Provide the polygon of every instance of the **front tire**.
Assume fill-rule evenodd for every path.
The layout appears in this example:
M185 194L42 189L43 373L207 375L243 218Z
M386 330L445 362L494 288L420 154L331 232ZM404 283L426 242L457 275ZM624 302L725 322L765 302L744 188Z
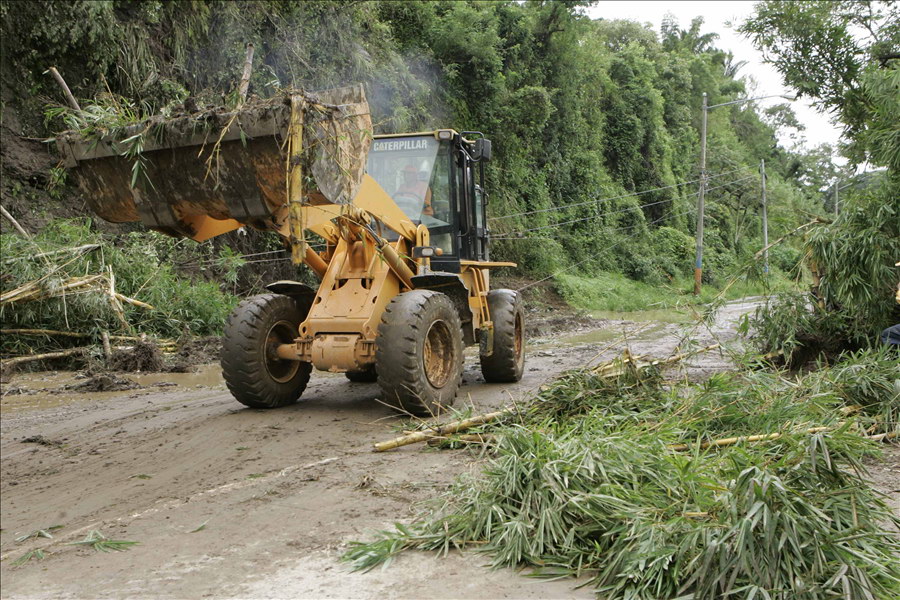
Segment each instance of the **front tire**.
M514 383L521 379L524 369L524 309L521 297L516 291L505 289L491 290L487 297L488 307L494 327L493 351L490 356L480 355L481 370L486 382L493 383Z
M419 416L435 416L453 403L462 378L463 352L461 325L456 308L446 295L430 290L414 290L395 296L385 309L378 331L376 346L376 358L378 382L384 393L385 402L401 411Z
M290 343L298 336L299 325L306 317L309 308L291 297L275 294L262 294L245 299L234 309L225 326L221 361L223 374L227 387L236 400L249 407L256 408L274 408L288 405L297 401L302 394L310 378L311 363L287 360L276 357L275 350L279 344Z

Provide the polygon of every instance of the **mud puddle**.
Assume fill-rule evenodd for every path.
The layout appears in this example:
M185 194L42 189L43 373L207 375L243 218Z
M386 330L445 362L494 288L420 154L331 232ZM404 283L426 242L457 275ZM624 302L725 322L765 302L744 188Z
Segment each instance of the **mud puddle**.
M11 376L0 399L0 415L22 411L52 408L72 404L87 404L145 395L166 387L197 388L225 387L219 364L206 364L191 373L108 373L87 376L73 372L58 372L15 374ZM103 382L108 378L116 389L108 390Z

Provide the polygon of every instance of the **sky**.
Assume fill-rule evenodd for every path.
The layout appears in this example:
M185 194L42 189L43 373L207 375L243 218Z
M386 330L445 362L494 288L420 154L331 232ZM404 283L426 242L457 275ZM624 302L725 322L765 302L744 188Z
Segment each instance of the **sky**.
M772 66L764 64L762 54L753 47L752 43L726 24L730 22L736 26L753 13L754 1L666 1L636 0L630 1L602 0L586 11L591 18L624 19L651 24L654 31L659 33L661 22L667 13L673 14L681 29L688 29L693 18L702 15L705 20L700 33L714 32L720 35L715 44L719 49L732 51L736 59L748 62L739 72L738 76L750 76L756 80L756 88L751 96L791 95L791 90L783 85L780 75ZM820 113L804 98L790 103L801 123L805 125L803 146L808 149L823 143L836 144L840 136L840 128L831 123L828 115ZM783 97L759 101L760 108L787 102ZM784 136L780 141L783 146L790 148L795 142Z

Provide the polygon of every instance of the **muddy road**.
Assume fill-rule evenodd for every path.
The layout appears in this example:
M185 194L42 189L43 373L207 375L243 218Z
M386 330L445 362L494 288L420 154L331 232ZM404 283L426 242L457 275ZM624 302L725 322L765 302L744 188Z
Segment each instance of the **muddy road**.
M2 443L2 523L0 572L3 598L185 597L431 598L450 597L531 598L593 598L590 589L573 589L573 581L546 582L525 578L511 570L490 571L476 552L440 558L424 553L403 554L388 569L352 574L337 558L348 542L413 516L415 501L440 494L458 473L478 467L478 455L471 450L439 451L418 445L379 454L371 452L371 443L394 437L406 421L378 402L379 388L374 384L349 383L342 375L315 373L302 401L291 407L267 411L243 408L228 395L215 364L191 374L126 375L142 387L123 391L80 393L65 388L80 383L73 373L20 374L7 381L0 404ZM679 344L682 316L653 315L649 320L605 320L562 334L532 336L524 379L517 385L484 385L474 355L469 354L458 406L471 405L478 414L518 399L561 371L612 356L625 348L621 341L600 352L625 333L633 352L665 357ZM728 304L713 328L697 332L697 343L733 340L736 317L754 307L752 301ZM105 553L68 543L84 539L94 529L113 539L140 542L127 551ZM691 375L698 377L730 366L723 356L712 353L688 361ZM38 537L19 542L15 538L58 524L52 539ZM14 560L39 547L46 557L15 566ZM897 464L885 466L898 489Z

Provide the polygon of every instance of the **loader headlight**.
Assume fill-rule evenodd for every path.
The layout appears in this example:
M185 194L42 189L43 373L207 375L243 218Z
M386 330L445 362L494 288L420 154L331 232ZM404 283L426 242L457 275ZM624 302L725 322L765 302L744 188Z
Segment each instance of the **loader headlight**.
M419 258L439 256L443 255L443 251L440 247L424 246L417 246L412 249L412 253L414 258Z
M453 136L453 131L448 129L442 130L437 130L437 140L451 140Z

